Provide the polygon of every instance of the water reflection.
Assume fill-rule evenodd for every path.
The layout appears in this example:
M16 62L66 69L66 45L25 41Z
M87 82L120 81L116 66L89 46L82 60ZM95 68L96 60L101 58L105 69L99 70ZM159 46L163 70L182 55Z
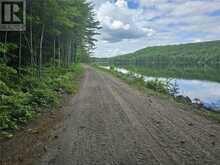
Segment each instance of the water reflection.
M179 94L185 96L187 96L192 100L198 99L202 101L202 102L206 107L211 108L215 110L220 110L220 83L211 81L201 80L193 80L183 79L173 78L171 81L172 84L177 84L179 89ZM167 78L159 77L143 76L145 80L146 81L158 79L161 80L167 80ZM129 71L123 68L116 68L117 71L122 73L125 74L129 74ZM135 73L135 76L138 77L142 76L141 74ZM102 66L106 69L110 69L110 67L108 66Z

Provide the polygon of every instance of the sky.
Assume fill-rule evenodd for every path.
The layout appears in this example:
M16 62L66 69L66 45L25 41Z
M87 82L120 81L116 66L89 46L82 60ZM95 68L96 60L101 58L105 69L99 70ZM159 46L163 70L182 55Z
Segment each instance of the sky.
M94 4L97 20L100 21L102 28L100 31L101 35L97 36L98 41L94 55L96 57L109 57L129 53L147 47L152 46L176 44L207 41L216 40L220 40L220 0L89 0Z

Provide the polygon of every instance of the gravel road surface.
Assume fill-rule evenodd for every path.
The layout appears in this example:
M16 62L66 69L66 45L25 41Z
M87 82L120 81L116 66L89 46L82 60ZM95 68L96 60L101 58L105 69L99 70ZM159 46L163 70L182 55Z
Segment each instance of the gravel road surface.
M99 71L87 66L87 71L80 90L78 94L70 100L70 104L66 107L67 111L59 137L46 148L46 152L42 159L34 164L40 165L160 165L220 165L220 125L213 122L193 112L184 110L168 100L162 100L158 97L146 95L130 87L120 80L107 73Z

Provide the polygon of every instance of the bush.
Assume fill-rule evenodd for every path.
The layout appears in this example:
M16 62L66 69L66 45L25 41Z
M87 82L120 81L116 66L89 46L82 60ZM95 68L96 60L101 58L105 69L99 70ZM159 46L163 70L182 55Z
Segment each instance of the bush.
M12 92L8 86L2 81L0 79L0 93L3 94L8 95L6 94L11 94Z
M111 65L110 68L111 71L115 71L115 66L113 65Z
M42 75L38 78L32 74L38 71L34 68L29 68L22 71L22 75L18 76L16 70L1 63L0 66L0 122L0 130L8 130L15 129L21 125L26 123L33 118L38 111L36 110L42 107L49 107L57 105L59 102L60 96L65 92L71 94L75 93L79 84L77 80L78 78L83 72L82 68L78 65L74 65L68 68L55 68L48 65L42 69Z
M135 82L142 86L146 85L146 83L143 76L139 77L135 77L134 80ZM134 76L133 75L133 77L134 77Z
M17 125L24 124L29 120L31 119L34 113L31 109L31 106L29 105L31 96L29 93L18 92L14 92L9 95L6 95L2 94L0 98L0 130L5 129L12 129L17 127Z
M0 63L0 80L6 84L7 84L7 86L11 87L15 87L15 84L18 82L17 71L11 67L9 67L5 64L4 63Z
M57 92L56 92L52 90L47 88L41 89L36 88L38 89L34 89L30 92L32 93L31 101L31 105L35 106L39 106L48 107L51 105L56 105L58 102L58 96Z
M169 94L169 84L167 82L156 79L156 80L147 81L145 85L146 87L160 93L167 94Z

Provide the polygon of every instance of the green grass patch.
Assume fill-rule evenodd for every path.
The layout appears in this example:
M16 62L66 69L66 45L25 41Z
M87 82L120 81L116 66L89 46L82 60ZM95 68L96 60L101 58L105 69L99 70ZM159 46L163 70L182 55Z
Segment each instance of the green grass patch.
M127 75L116 71L114 66L112 66L111 65L110 70L100 67L99 65L93 64L92 66L98 69L100 69L106 72L108 72L119 78L123 80L130 85L142 90L143 91L147 91L148 94L155 95L159 95L165 97L170 96L168 95L172 87L171 86L168 81L153 80L151 81L145 82L143 77L140 77L138 78L133 75L132 72L128 74Z
M208 117L213 119L219 123L220 123L220 113L216 112L214 112L210 111L209 113L208 111Z

